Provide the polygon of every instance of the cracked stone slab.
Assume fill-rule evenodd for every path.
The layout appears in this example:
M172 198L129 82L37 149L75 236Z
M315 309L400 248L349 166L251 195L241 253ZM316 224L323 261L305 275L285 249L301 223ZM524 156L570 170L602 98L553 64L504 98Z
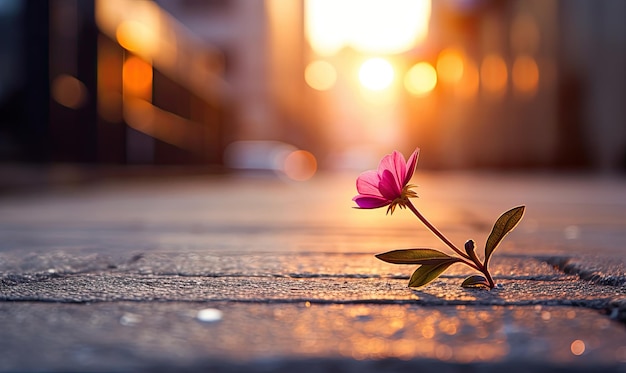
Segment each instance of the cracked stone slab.
M612 300L626 297L626 288L604 286L582 281L501 280L498 287L491 291L476 289L464 289L459 286L463 279L452 276L443 277L418 290L407 289L407 280L390 278L349 278L229 277L171 276L140 275L102 273L102 274L54 275L33 278L9 277L2 280L1 300L10 301L85 302L122 301L201 301L282 302L288 303L305 301L327 303L365 302L372 303L396 302L429 305L459 304L510 305L544 304L549 305L578 305L595 308L605 307Z
M256 276L278 277L282 276L299 277L353 277L357 278L384 277L410 278L411 270L417 266L401 266L385 263L375 258L373 253L335 253L299 252L295 254L271 253L254 254L244 253L186 252L158 252L132 253L119 256L110 256L93 253L76 253L64 251L53 251L40 254L17 255L13 253L0 253L0 277L15 274L73 274L105 271L118 273L193 276ZM491 263L492 275L503 279L571 280L578 278L573 274L567 274L554 269L554 264L527 256L515 255L495 256ZM453 266L445 273L457 276L466 276L473 273L471 269L458 264Z
M0 342L0 370L68 370L93 371L112 370L155 371L174 369L181 371L251 371L276 371L285 372L316 367L318 371L334 366L343 358L345 371L395 371L394 366L409 369L431 365L445 372L468 368L478 372L514 367L513 371L549 372L556 368L569 371L624 371L626 367L626 328L592 310L558 306L486 306L424 307L419 304L388 304L376 307L360 304L317 304L305 302L290 304L267 304L220 302L180 302L158 303L116 302L88 304L20 303L0 303L0 322L4 335ZM221 317L211 322L199 322L198 311L208 308L220 310ZM32 351L37 351L37 359L31 357Z

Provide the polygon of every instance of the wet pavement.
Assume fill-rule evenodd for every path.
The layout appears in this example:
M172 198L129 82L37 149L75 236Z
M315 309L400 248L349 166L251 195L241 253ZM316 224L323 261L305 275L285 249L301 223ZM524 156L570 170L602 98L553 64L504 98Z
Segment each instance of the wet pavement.
M398 248L425 247L446 250L406 209L386 217L383 209L366 211L351 209L355 175L319 175L307 183L294 183L269 175L180 177L129 182L113 181L38 189L0 196L0 352L0 371L330 371L404 371L418 369L449 371L626 371L626 179L606 177L445 173L418 173L414 179L420 196L415 206L456 244L473 238L480 249L499 213L519 204L527 205L526 216L495 253L491 265L497 286L493 291L462 289L459 285L471 271L457 264L428 286L415 291L406 287L414 266L393 265L376 260L373 254Z
M389 359L410 360L430 359L452 364L480 364L509 362L529 366L534 363L568 367L579 365L598 368L619 367L618 363L626 358L626 348L622 345L626 337L625 328L589 309L551 306L425 306L414 304L389 304L382 306L367 304L313 304L309 303L283 304L278 303L204 302L105 302L82 305L21 303L0 305L5 335L13 336L10 341L5 338L2 343L4 369L39 369L43 367L65 370L109 370L146 368L163 364L173 367L201 367L210 360L235 362L252 366L258 362L277 361L283 359L347 359L356 361ZM209 307L223 311L222 320L211 322L198 321L198 312ZM37 358L23 352L33 343L36 335ZM13 356L9 364L7 355Z

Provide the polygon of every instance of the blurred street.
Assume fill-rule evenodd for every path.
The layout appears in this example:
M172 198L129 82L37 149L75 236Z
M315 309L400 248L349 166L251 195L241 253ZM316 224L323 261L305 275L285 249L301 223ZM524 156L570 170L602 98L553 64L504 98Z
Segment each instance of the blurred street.
M3 331L0 370L93 371L100 370L254 371L329 370L395 371L423 368L455 372L472 363L476 371L506 370L547 372L557 368L579 371L623 371L626 367L626 277L624 269L626 234L626 181L622 179L528 174L448 173L417 172L413 180L419 186L416 207L453 241L459 244L472 237L480 249L497 215L515 205L527 204L527 214L494 255L492 271L498 286L492 291L462 289L459 284L470 271L457 265L426 287L413 291L406 287L413 266L390 265L375 259L373 254L397 248L428 247L446 250L406 209L385 217L385 210L353 210L354 174L319 174L308 182L298 183L267 174L196 175L53 186L5 194L0 201L0 327ZM210 309L208 319L198 311Z

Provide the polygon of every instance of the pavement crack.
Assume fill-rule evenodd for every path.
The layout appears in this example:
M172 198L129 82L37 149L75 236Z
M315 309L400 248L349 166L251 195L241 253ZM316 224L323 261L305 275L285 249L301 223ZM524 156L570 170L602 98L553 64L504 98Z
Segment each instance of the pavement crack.
M622 275L609 274L604 265L604 269L596 267L592 262L570 257L558 256L537 258L544 261L558 270L566 274L576 275L580 279L601 286L622 287L626 286L626 276L620 265L616 271ZM603 310L606 315L613 319L626 324L626 297L602 302L597 302L590 307L587 305L583 305L589 308L594 308Z
M60 278L64 275L57 273L34 273L32 274L9 274L3 275L0 279L0 284L7 286L12 286L20 284L24 284L36 282L46 281L51 279Z
M598 285L602 285L620 287L626 285L626 273L622 270L620 275L618 275L607 273L605 269L597 268L592 262L584 261L576 258L559 256L554 256L552 257L542 258L538 259L544 261L558 270L566 274L576 275L581 279Z

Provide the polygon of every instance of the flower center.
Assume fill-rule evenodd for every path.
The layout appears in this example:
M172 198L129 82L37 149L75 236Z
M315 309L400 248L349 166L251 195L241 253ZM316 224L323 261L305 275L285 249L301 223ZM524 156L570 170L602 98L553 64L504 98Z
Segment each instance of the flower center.
M406 208L409 201L409 198L414 198L419 196L411 189L416 186L408 184L404 186L399 197L395 198L389 206L386 212L393 214L397 205L402 208Z

